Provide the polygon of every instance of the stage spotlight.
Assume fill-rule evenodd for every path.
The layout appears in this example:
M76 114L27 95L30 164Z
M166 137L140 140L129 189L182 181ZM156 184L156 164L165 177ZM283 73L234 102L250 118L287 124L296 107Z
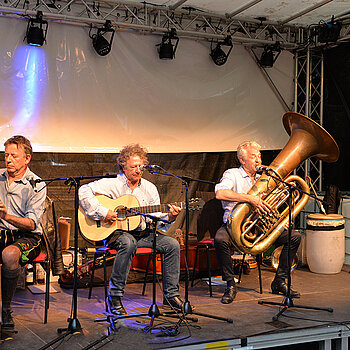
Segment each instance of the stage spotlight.
M276 44L271 46L266 45L259 61L258 62L261 67L267 68L271 68L281 52L281 50L279 42L276 42Z
M336 42L338 39L340 34L341 28L342 27L340 22L335 22L334 19L334 15L330 23L328 23L324 21L320 21L318 28L318 41L321 43Z
M25 39L27 40L27 44L35 46L42 46L43 44L46 40L46 36L48 28L48 22L44 20L43 19L43 15L41 11L38 11L36 17L34 18L30 18L28 22Z
M97 28L97 33L91 35L92 26L90 29L89 35L93 42L93 46L95 50L100 56L104 56L108 54L111 50L111 48L115 31L112 27L111 21L109 20L108 19L102 28ZM106 39L106 34L109 38L109 40Z
M217 42L217 44L215 48L212 47L213 43L212 41L211 45L211 50L210 55L215 64L219 66L225 64L231 51L233 47L232 40L230 36L227 36L224 41L220 42ZM228 47L225 54L225 51L220 47L224 46Z
M162 59L172 59L175 57L175 53L178 45L179 39L177 35L176 30L175 28L171 28L170 32L167 33L163 35L161 43L155 46L159 46L158 49L159 58Z

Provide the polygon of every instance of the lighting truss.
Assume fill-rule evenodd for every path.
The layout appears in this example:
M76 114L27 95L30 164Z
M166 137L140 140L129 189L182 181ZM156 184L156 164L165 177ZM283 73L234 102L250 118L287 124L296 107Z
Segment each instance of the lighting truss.
M280 42L282 48L293 49L306 39L305 28L259 20L247 20L240 18L212 14L190 8L185 10L178 8L172 10L166 6L157 6L144 3L137 4L111 0L92 1L78 0L22 0L16 1L0 0L0 11L3 16L22 16L35 15L38 10L42 11L45 19L66 24L71 24L85 26L103 24L109 19L114 27L121 31L146 32L161 34L167 33L169 27L176 29L178 36L195 39L212 40L224 40L227 35L231 36L232 42L247 45L258 45L262 46L275 43L276 41Z
M316 50L304 50L296 53L295 92L295 111L307 116L322 126L323 124L323 78L324 72L322 51ZM318 192L323 190L322 176L323 170L322 161L315 158L309 158L300 164L295 171L295 173L305 179L307 175L312 179L312 183L314 187Z
M139 3L115 0L103 0L97 1L74 0L0 0L0 12L2 16L34 16L38 11L42 11L45 18L52 21L68 24L86 26L103 24L109 19L113 27L121 31L130 31L142 33L146 32L160 34L166 33L170 27L175 29L179 37L207 40L222 40L229 34L233 42L247 46L262 46L279 42L282 49L293 49L302 47L309 43L309 32L307 28L288 24L293 18L288 19L280 23L267 21L263 18L249 19L242 18L235 14L220 15L209 13L191 7L183 8L179 6L185 1L179 1L177 6L155 5L145 2ZM350 40L350 19L345 18L345 22L342 22L342 30L338 41Z

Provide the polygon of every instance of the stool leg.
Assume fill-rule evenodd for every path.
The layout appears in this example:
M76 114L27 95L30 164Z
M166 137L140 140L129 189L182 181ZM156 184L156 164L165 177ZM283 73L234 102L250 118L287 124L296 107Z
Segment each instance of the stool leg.
M149 254L148 257L146 268L146 269L144 277L144 281L143 286L142 293L143 297L145 295L145 291L147 279L149 268L150 263L151 259L151 254Z
M44 324L48 323L47 322L47 317L49 306L49 301L50 283L50 262L49 260L45 262L46 283L45 300L44 320Z
M209 252L209 246L206 244L207 263L208 269L209 288L210 293L210 297L212 297L212 292L211 275L210 259Z
M162 254L160 255L161 259L161 271L163 277L164 265L164 255ZM162 276L162 284L164 290L164 280Z
M260 294L262 294L263 293L262 288L262 284L261 271L261 267L262 255L260 254L259 253L256 257L258 267L259 279Z
M197 265L197 261L199 248L198 244L197 244L195 256L195 258L193 270L191 285L191 287L193 287L195 278L196 269Z
M241 279L243 268L244 262L246 254L247 253L243 253L242 261L241 264L239 272L239 276L238 285L241 281Z
M92 268L91 272L91 276L89 286L89 290L88 299L92 299L91 298L93 283L95 268L96 264L97 254L95 251L94 255Z
M36 266L37 262L33 262L32 264L33 268L33 283L36 284L37 282Z

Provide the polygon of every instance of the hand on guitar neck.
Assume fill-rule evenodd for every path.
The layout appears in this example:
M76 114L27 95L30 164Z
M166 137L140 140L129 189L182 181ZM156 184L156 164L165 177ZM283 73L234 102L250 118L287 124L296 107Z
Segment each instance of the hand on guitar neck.
M169 209L169 221L174 221L182 209L181 207L175 205L169 204L168 203ZM109 210L104 221L106 223L112 225L118 218L118 214L110 209Z
M169 210L168 217L170 222L174 221L182 209L182 208L176 205L168 204Z

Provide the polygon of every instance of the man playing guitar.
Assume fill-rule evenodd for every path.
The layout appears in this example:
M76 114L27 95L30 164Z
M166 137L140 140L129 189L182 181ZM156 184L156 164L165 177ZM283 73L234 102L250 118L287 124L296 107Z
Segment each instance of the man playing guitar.
M80 205L90 219L101 221L103 225L115 225L119 219L117 212L102 205L98 199L98 195L103 195L113 199L126 195L131 195L137 198L140 206L155 205L160 205L160 198L156 186L142 177L143 173L142 167L148 164L147 151L138 144L130 144L122 149L117 159L118 166L120 173L116 178L105 178L83 185L79 190L79 197ZM109 283L109 294L106 302L110 313L117 315L127 314L121 300L124 294L127 278L132 260L138 247L145 247L152 248L153 236L149 227L149 219L142 216L137 228L130 230L126 228L119 230L120 236L109 246L117 251ZM179 297L180 253L180 247L177 240L160 233L156 240L158 252L164 254L163 277L164 294L163 305L170 306L182 310L182 301ZM157 213L152 213L171 222L175 220L181 209L179 206L169 205L169 214ZM169 228L169 224L159 222L158 231L165 231Z

